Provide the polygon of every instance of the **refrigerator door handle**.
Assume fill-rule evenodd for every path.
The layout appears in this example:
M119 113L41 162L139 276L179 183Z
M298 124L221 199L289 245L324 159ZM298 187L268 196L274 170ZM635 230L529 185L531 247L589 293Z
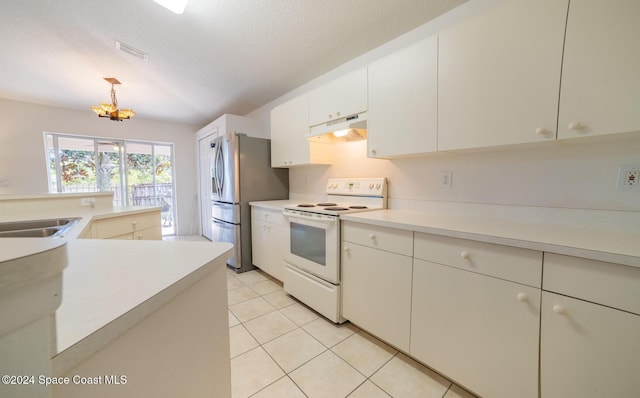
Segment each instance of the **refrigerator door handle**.
M218 185L218 189L219 195L223 195L224 181L224 176L225 172L224 168L225 166L223 148L222 150L223 137L219 137L219 144L217 147L216 160L217 158L216 171L216 180Z

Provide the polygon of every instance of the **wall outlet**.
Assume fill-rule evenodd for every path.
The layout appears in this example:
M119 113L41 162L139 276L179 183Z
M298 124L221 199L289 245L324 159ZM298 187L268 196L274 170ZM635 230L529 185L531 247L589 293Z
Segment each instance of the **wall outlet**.
M441 182L440 186L443 188L449 188L449 190L452 186L452 171L442 171L441 176Z
M640 191L640 165L621 165L619 168L617 186L618 191Z

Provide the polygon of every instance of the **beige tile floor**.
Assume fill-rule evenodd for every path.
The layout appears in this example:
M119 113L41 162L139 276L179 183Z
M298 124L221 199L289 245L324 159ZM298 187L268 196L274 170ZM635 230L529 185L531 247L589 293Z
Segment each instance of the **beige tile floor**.
M322 317L285 293L280 282L259 271L252 271L240 274L228 271L228 286L230 341L233 398L341 397L360 398L392 397L451 398L474 398L471 394L386 344L349 323L336 325Z

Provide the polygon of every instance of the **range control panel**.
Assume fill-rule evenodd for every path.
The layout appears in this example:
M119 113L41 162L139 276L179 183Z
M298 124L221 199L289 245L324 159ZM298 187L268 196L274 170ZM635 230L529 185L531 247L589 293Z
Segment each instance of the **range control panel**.
M386 178L328 178L326 193L333 195L371 196L382 197L386 197L387 187Z

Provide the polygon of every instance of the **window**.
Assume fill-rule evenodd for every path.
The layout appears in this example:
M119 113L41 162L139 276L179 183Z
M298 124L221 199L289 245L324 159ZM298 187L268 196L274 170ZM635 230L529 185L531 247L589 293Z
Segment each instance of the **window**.
M173 144L140 141L44 133L48 169L49 192L77 192L114 191L114 206L160 206L162 210L163 235L172 235L176 233L175 226L173 151Z

